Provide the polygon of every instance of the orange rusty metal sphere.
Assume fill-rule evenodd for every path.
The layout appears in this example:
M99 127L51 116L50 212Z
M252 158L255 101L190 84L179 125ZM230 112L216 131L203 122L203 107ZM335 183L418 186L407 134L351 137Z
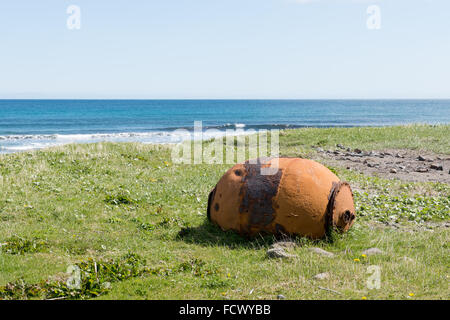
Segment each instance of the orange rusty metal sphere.
M245 236L253 236L259 233L294 235L306 236L315 239L323 238L333 226L344 232L352 226L356 217L352 191L348 183L340 181L338 177L323 165L311 160L296 158L273 158L266 161L259 160L236 165L226 172L209 195L208 204L208 219L219 226L224 230L234 230ZM278 172L272 175L261 175L261 168L278 166Z

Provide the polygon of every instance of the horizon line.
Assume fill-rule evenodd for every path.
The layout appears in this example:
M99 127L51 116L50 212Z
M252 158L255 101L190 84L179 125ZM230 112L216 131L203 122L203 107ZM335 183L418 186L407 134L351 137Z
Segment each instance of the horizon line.
M386 98L380 97L382 98L0 98L0 101L12 100L21 101L46 100L53 101L51 100L67 101L71 101L75 100L82 101L98 101L102 100L121 101L166 101L240 101L265 101L269 100L288 101L296 101L307 100L311 101L330 100L337 100L335 101L344 100L450 100L450 97L444 98Z

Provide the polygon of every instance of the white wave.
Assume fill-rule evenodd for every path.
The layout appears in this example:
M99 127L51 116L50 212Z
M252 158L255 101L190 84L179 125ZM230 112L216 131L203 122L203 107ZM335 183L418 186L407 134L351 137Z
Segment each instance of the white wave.
M193 133L186 130L175 130L173 131L135 132L109 133L81 134L26 135L18 135L0 136L0 153L8 153L32 150L74 143L91 143L107 141L112 142L139 142L147 144L170 144L179 143L183 141L198 138L194 137ZM209 131L207 130L199 138L205 140L219 138L224 136L228 133L224 130ZM246 134L246 132L240 131L235 134Z
M41 139L55 139L57 135L9 135L5 136L0 136L0 141L5 140L22 140Z

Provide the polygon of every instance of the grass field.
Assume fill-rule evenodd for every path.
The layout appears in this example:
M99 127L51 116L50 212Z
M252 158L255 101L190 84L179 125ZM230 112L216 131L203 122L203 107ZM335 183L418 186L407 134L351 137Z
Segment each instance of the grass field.
M349 181L355 190L355 200L359 216L350 233L336 236L334 241L311 241L299 238L295 240L299 245L291 251L296 257L288 260L266 259L266 251L275 239L269 236L248 240L229 232L225 233L206 222L207 195L230 165L176 165L171 162L171 153L168 147L130 143L99 143L84 145L70 145L39 151L5 155L0 157L0 299L90 299L276 299L279 294L291 299L449 299L449 230L441 225L450 219L450 185L439 183L415 183L366 176L344 168L331 168L343 179ZM308 157L315 152L312 145L334 148L336 144L375 150L389 148L422 150L450 155L450 126L413 125L404 127L331 129L298 129L281 132L280 150L283 155ZM370 276L368 266L380 266L381 284L380 289L369 289L366 284ZM67 286L67 268L75 264L81 271L81 285ZM362 251L374 247L381 249L383 254L363 258ZM308 247L320 247L336 255L332 257L319 256ZM329 272L329 279L315 280L314 275Z

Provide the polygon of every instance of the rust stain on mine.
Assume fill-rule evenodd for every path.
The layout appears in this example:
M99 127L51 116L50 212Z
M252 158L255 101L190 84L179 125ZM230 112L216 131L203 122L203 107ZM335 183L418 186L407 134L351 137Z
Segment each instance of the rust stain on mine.
M274 175L261 175L261 168L266 165L259 163L255 164L251 164L247 161L244 165L245 173L240 191L240 196L242 197L241 204L239 208L239 213L248 215L248 224L246 230L240 230L246 233L252 233L251 230L254 229L263 230L273 222L275 218L275 213L273 199L277 194L282 174L282 170L280 170Z

